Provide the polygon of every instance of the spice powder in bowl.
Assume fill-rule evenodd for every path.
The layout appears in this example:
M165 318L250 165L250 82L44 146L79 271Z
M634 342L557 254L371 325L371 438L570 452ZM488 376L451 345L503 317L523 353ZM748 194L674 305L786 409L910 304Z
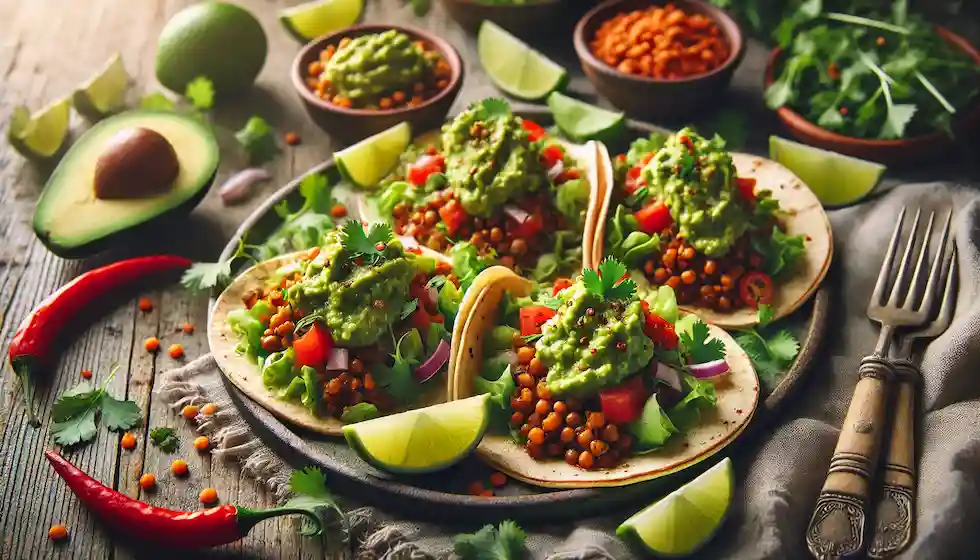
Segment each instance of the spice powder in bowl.
M724 64L730 55L730 49L717 24L706 15L694 13L689 14L671 4L617 14L601 24L589 44L590 49L597 58L625 73L661 80L681 79L709 72Z

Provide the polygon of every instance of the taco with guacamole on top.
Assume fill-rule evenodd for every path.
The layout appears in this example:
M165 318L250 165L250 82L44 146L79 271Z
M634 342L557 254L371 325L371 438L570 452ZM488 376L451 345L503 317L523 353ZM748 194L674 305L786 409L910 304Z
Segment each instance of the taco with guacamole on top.
M816 290L828 270L832 253L831 229L826 215L815 194L784 166L765 158L726 151L722 137L704 138L688 127L666 138L656 135L634 141L628 152L606 161L606 174L614 178L597 215L597 235L593 252L597 261L606 255L622 260L638 283L672 287L681 307L718 326L737 328L756 324L759 304L771 305L778 319L800 307Z
M583 261L583 241L594 236L593 212L603 193L600 189L597 144L574 145L557 138L535 122L512 114L506 101L488 99L474 105L444 125L439 133L423 137L403 154L400 163L373 198L379 216L391 223L396 235L433 250L451 255L455 262L498 264L538 281L579 272ZM462 271L464 286L473 278Z
M464 319L463 336L451 367L448 390L453 400L489 392L495 406L495 425L478 447L477 453L495 468L528 483L548 487L618 486L655 478L676 471L718 451L739 435L755 411L760 385L748 357L725 332L690 315L680 316L672 289L665 286L641 294L621 263L607 258L594 270L588 267L575 279L536 293L532 283L499 266L486 269L469 289L479 293Z
M367 227L353 219L339 228L324 233L321 246L261 262L242 273L217 299L211 315L208 334L211 348L222 371L240 390L281 419L329 435L342 435L342 425L401 410L444 402L453 327L459 313L467 312L445 256L422 248L406 249L393 235L389 225L378 222Z

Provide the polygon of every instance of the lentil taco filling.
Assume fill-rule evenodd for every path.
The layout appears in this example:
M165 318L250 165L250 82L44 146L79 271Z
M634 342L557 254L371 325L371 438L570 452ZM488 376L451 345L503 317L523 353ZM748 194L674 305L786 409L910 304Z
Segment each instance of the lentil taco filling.
M236 351L260 365L262 385L280 399L301 403L314 417L339 419L344 422L358 422L414 405L432 378L445 373L450 353L451 331L461 297L448 263L403 247L386 224L372 224L366 231L360 222L348 221L343 228L326 232L320 246L304 252L295 260L279 269L266 287L243 294L243 307L229 313L226 321L239 340Z
M501 100L488 99L472 107L444 125L438 136L405 152L398 167L383 183L376 201L382 215L390 217L395 233L436 251L449 253L454 259L497 263L540 280L549 279L560 273L573 273L581 264L581 247L592 189L585 162L578 161L568 147L549 134L538 124L512 114L507 104Z
M787 234L781 207L769 189L757 189L755 179L740 177L723 140L717 136L707 139L686 128L664 140L655 135L634 142L627 153L617 156L612 163L616 188L611 191L611 215L606 222L605 243L607 253L620 259L631 269L639 270L652 285L670 287L675 291L678 302L723 312L772 303L775 283L785 281L804 258L806 237Z

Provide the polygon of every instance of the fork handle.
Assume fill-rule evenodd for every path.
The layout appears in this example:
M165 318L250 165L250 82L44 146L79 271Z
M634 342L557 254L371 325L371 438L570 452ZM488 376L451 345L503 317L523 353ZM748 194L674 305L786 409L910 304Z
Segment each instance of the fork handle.
M894 376L894 370L890 362L876 355L864 357L859 367L859 376L830 465L826 479L807 529L806 537L809 550L816 558L825 559L857 556L865 547L865 528L871 488L871 479L876 470L885 423L889 383Z
M894 557L910 543L914 527L915 497L915 413L916 389L921 378L920 370L909 360L893 360L893 365L898 382L894 416L883 466L883 491L875 508L875 522L874 533L868 551L868 557L876 559Z

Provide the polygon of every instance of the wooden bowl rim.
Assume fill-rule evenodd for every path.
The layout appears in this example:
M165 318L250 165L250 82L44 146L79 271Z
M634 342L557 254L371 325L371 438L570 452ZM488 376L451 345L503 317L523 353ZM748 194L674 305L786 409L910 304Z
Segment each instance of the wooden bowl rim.
M359 24L340 29L312 40L301 49L294 59L291 76L294 87L298 92L304 101L323 110L354 117L405 115L417 112L437 104L458 89L462 74L462 60L457 50L447 41L422 29L412 26L389 24ZM327 45L340 42L344 37L357 36L386 31L393 29L403 33L417 40L422 40L433 45L440 53L451 69L450 83L436 95L418 105L387 109L344 108L327 102L312 92L305 83L305 75L304 61L312 51L321 50Z
M729 71L741 61L746 49L746 42L741 27L735 19L722 9L703 0L674 0L670 1L652 0L643 0L652 6L673 3L677 7L683 9L685 4L697 6L699 13L706 15L718 26L729 42L730 52L725 62L708 72L676 79L662 79L635 75L623 72L596 58L589 48L585 36L585 29L602 13L620 4L635 3L641 0L607 0L594 7L579 20L573 32L573 44L580 61L600 73L623 80L644 84L686 84L695 83Z
M889 149L910 147L944 140L950 138L941 130L900 139L869 139L844 135L831 131L811 122L789 107L784 106L774 110L778 117L792 130L820 140L829 143L857 148L880 149ZM953 46L960 49L980 67L980 51L964 37L945 27L934 25L936 33ZM764 92L775 82L775 66L783 52L782 48L777 46L769 53L764 75ZM958 115L958 121L968 122L980 116L980 97L975 97L971 103L965 107L966 111Z

